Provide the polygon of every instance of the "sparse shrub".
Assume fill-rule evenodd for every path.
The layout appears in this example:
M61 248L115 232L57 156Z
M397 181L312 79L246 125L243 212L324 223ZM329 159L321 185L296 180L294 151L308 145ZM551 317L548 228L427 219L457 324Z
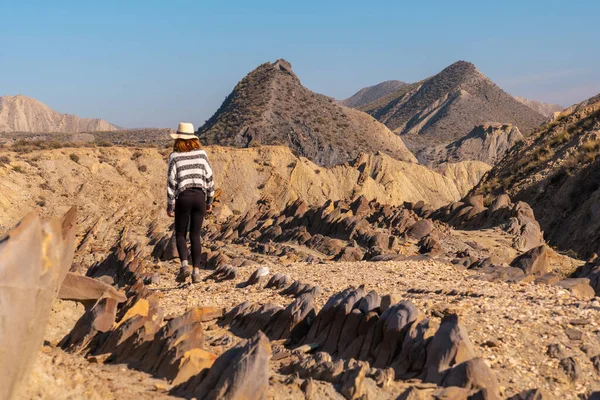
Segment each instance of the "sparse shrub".
M316 169L318 170L314 170L315 174L320 174L321 172L321 170Z
M138 167L138 170L143 173L147 172L147 167L146 165L142 165Z
M561 131L552 138L549 143L550 147L554 147L558 145L560 145L570 140L571 136L567 131Z
M73 162L78 163L79 163L79 159L80 159L78 155L74 153L71 153L69 156L69 157Z
M104 140L97 142L97 146L102 147L111 147L114 145L111 142Z
M12 170L18 173L23 173L25 172L23 168L24 167L18 166L13 166Z
M0 156L0 165L5 165L10 163L10 159L9 157L4 155L5 156Z
M136 151L132 154L131 159L132 161L136 160L142 156L142 152L140 151Z
M41 207L44 207L46 204L45 198L41 197L37 202L36 204Z

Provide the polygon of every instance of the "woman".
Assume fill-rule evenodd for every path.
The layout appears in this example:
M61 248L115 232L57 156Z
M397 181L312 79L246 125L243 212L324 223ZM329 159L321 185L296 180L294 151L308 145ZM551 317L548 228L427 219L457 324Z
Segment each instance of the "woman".
M176 278L177 282L184 282L191 274L193 283L198 283L200 279L201 247L200 234L205 214L211 211L214 192L214 186L213 173L208 160L206 152L202 149L199 140L194 133L194 129L192 123L180 123L177 132L170 136L175 139L173 150L169 157L167 185L167 196L168 200L167 213L170 217L175 217L175 225L176 243L181 265L180 271ZM186 238L188 223L190 227L191 252L193 269L188 264L188 251Z

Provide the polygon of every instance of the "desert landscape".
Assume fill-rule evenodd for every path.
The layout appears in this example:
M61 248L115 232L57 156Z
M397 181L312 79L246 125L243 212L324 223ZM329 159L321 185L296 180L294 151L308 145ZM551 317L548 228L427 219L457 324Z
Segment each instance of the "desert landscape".
M167 176L175 126L126 128L103 119L64 114L27 95L0 95L0 399L312 399L476 400L600 399L600 94L567 107L509 94L469 61L457 61L413 82L400 76L360 89L344 100L310 90L290 61L282 58L264 61L238 80L222 103L195 131L213 169L216 192L213 206L203 222L200 284L175 280L180 267L172 216L167 215Z

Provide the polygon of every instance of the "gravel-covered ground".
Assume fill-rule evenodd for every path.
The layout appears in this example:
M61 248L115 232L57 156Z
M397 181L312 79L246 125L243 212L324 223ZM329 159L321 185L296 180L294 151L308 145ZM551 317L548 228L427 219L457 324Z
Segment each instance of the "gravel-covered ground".
M594 369L590 358L600 353L600 300L581 301L565 291L553 286L530 284L510 284L477 280L478 273L460 269L454 266L434 261L375 262L364 262L312 264L300 263L287 266L274 264L269 266L271 273L284 272L301 281L320 285L324 291L318 298L318 306L322 306L330 295L347 287L364 284L367 291L375 290L381 295L390 293L411 301L424 313L437 320L446 312L456 312L468 330L471 339L478 349L479 354L496 372L507 396L526 389L542 387L551 398L576 398L580 394L600 390L600 373ZM211 281L179 288L172 276L177 267L173 266L163 272L161 284L154 286L164 294L162 302L168 312L180 311L193 306L207 305L229 308L247 300L284 306L290 303L292 299L280 295L272 289L262 289L260 285L237 289L236 284L246 280L256 267L242 268L238 280L215 283ZM564 351L562 358L572 356L578 361L581 371L577 380L571 381L559 364L560 359L552 358L547 354L548 345L560 344ZM207 277L211 271L203 271ZM567 332L576 340L569 339ZM576 338L581 332L581 339Z

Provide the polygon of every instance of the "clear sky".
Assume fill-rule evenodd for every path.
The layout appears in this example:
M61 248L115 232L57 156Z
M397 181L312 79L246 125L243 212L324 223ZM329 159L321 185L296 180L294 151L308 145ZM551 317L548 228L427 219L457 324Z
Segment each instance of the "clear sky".
M462 1L364 1L290 0L262 1L104 0L100 1L22 0L0 0L0 95L22 94L38 99L58 111L86 117L99 117L124 127L175 127L179 121L191 121L197 126L212 115L237 82L260 63L284 58L291 62L296 73L308 89L338 98L346 98L362 87L393 79L413 82L434 74L458 59L471 61L484 73L509 93L543 101L569 105L600 93L600 2L595 0L563 1L544 0Z

